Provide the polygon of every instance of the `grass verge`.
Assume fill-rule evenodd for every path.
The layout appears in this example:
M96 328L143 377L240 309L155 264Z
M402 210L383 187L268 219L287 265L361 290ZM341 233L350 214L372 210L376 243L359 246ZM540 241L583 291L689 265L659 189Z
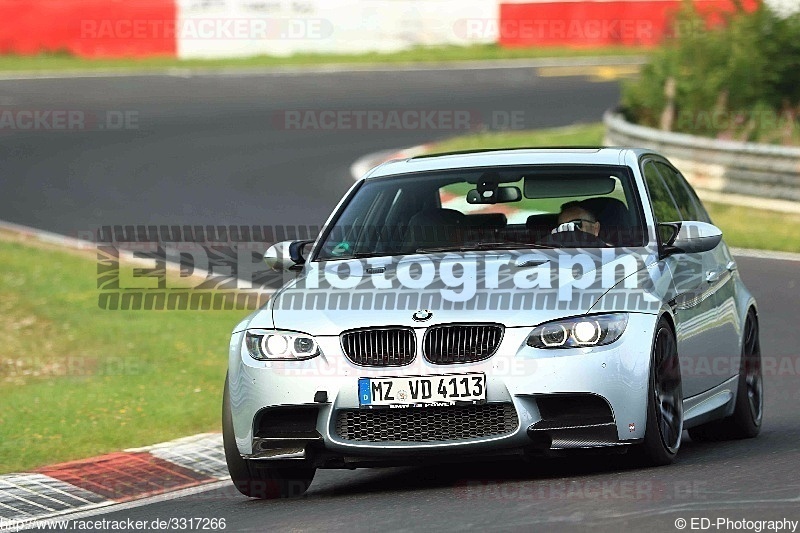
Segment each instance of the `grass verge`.
M539 146L598 146L602 144L604 132L604 127L602 123L597 123L536 130L518 131L484 132L455 137L432 144L427 153L431 154L455 151L488 149L534 147Z
M182 60L166 57L138 59L86 59L60 53L32 56L0 55L0 71L41 71L113 69L128 70L184 68L252 68L295 66L309 66L331 64L435 63L457 61L516 59L554 57L575 57L588 56L595 57L644 55L649 51L643 48L627 47L607 47L592 49L577 49L564 47L506 48L494 45L452 46L417 47L407 50L389 53L337 54L297 54L285 57L266 56L226 59L192 59Z
M0 406L0 473L29 470L40 466L153 443L206 431L219 431L221 389L225 372L230 330L247 312L241 311L109 311L98 308L96 263L87 255L0 240L0 288Z
M715 224L722 229L728 246L781 251L800 252L800 235L795 230L800 224L800 215L781 213L765 210L708 202L703 202ZM526 131L479 133L449 139L432 145L427 153L436 153L465 150L546 146L602 146L604 128L601 123L556 128Z

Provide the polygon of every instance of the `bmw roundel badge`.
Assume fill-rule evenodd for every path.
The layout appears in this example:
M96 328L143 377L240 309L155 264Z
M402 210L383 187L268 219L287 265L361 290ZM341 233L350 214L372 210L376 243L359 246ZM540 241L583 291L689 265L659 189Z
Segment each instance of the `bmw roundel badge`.
M429 320L434 314L430 311L426 309L424 310L420 310L416 312L412 316L413 321L422 322Z

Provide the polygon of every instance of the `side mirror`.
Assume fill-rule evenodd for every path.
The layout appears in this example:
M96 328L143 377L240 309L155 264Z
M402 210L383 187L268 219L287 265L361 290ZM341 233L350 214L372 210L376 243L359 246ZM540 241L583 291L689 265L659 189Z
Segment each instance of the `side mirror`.
M684 221L682 222L659 224L660 229L672 228L672 236L664 243L664 251L665 255L677 253L699 253L709 251L713 249L721 242L722 236L722 231L712 224L696 221Z
M268 248L264 255L264 260L268 267L276 271L296 270L300 270L306 261L302 254L304 248L309 244L313 243L313 240L303 240L299 241L283 241L275 244Z

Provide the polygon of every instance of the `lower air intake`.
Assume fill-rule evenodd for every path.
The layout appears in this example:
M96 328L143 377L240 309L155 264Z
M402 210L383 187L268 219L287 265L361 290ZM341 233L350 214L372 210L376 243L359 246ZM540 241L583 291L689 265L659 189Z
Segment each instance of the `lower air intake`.
M509 434L519 426L517 414L512 403L488 403L479 405L394 409L352 410L339 411L336 422L336 432L343 439L348 440L372 442L427 442L454 441Z

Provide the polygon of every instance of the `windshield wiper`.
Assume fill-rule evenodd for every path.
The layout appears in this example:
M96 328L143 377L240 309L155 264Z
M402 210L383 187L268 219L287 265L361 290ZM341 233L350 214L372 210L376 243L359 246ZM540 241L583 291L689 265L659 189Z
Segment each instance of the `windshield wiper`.
M342 256L324 257L319 259L323 261L331 261L361 259L375 257L387 257L417 253L458 252L489 250L518 249L556 249L554 246L531 243L508 241L502 242L481 242L458 246L426 247L416 249L414 252L408 251L400 252L396 251L388 252L357 252Z
M391 257L400 255L404 255L404 253L398 252L356 252L348 255L325 257L320 258L321 261L339 261L377 257Z
M534 243L528 243L507 241L505 242L484 242L458 246L447 246L441 247L419 248L415 251L418 253L429 253L453 251L469 251L492 250L529 248L534 249L554 249L554 246L545 245Z

